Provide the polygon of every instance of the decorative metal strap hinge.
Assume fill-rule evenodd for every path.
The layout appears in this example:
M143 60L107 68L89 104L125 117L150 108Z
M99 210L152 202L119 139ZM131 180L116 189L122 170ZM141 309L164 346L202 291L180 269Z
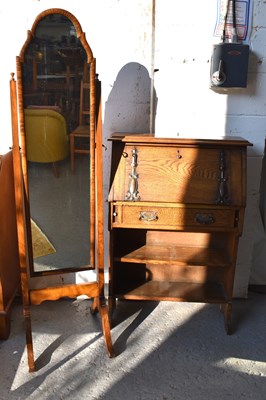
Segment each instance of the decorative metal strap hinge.
M140 198L138 190L138 186L137 161L137 157L138 157L136 148L135 147L132 151L131 171L129 175L129 181L128 190L125 196L125 200L133 201L137 201L141 199Z
M220 153L219 173L219 181L218 192L218 196L216 200L216 204L229 204L228 187L227 185L226 168L225 152L223 149Z

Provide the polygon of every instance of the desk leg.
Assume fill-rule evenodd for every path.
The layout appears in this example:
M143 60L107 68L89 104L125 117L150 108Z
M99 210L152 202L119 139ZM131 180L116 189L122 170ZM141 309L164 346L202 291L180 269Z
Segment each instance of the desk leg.
M232 305L231 301L220 305L220 309L224 316L225 329L227 334L230 335L232 331Z

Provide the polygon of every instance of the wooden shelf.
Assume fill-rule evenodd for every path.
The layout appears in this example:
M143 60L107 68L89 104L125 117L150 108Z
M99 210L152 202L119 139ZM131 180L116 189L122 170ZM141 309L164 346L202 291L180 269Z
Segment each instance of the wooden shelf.
M228 267L230 264L230 258L225 249L217 249L200 247L192 246L194 247L167 246L149 245L145 245L131 252L120 257L116 257L114 261L150 264L171 264L175 263L177 265L192 265L198 266L200 265L214 267Z
M127 292L116 294L117 298L121 299L136 300L170 301L191 302L223 303L226 302L226 296L222 284L213 282L205 283L204 284L188 282L151 281L149 281Z

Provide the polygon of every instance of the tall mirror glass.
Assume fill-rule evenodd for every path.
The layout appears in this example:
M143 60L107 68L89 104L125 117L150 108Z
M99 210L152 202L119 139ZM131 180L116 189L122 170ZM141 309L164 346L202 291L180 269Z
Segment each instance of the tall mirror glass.
M95 138L95 107L96 101L95 60L79 23L73 15L63 10L51 9L40 14L30 30L26 41L17 60L17 76L21 147L23 176L25 183L29 220L28 228L30 268L32 275L45 274L67 271L94 268L95 202L94 178L95 162L94 148Z

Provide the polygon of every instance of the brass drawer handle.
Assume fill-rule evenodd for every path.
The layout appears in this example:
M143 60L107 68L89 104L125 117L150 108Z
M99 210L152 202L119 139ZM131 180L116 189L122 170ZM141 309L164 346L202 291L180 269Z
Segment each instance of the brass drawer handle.
M139 216L139 220L147 222L156 221L158 220L158 213L155 211L143 211L141 212L140 212Z
M211 214L205 214L197 213L195 216L195 221L198 223L206 225L213 224L215 221L215 219L213 215Z

